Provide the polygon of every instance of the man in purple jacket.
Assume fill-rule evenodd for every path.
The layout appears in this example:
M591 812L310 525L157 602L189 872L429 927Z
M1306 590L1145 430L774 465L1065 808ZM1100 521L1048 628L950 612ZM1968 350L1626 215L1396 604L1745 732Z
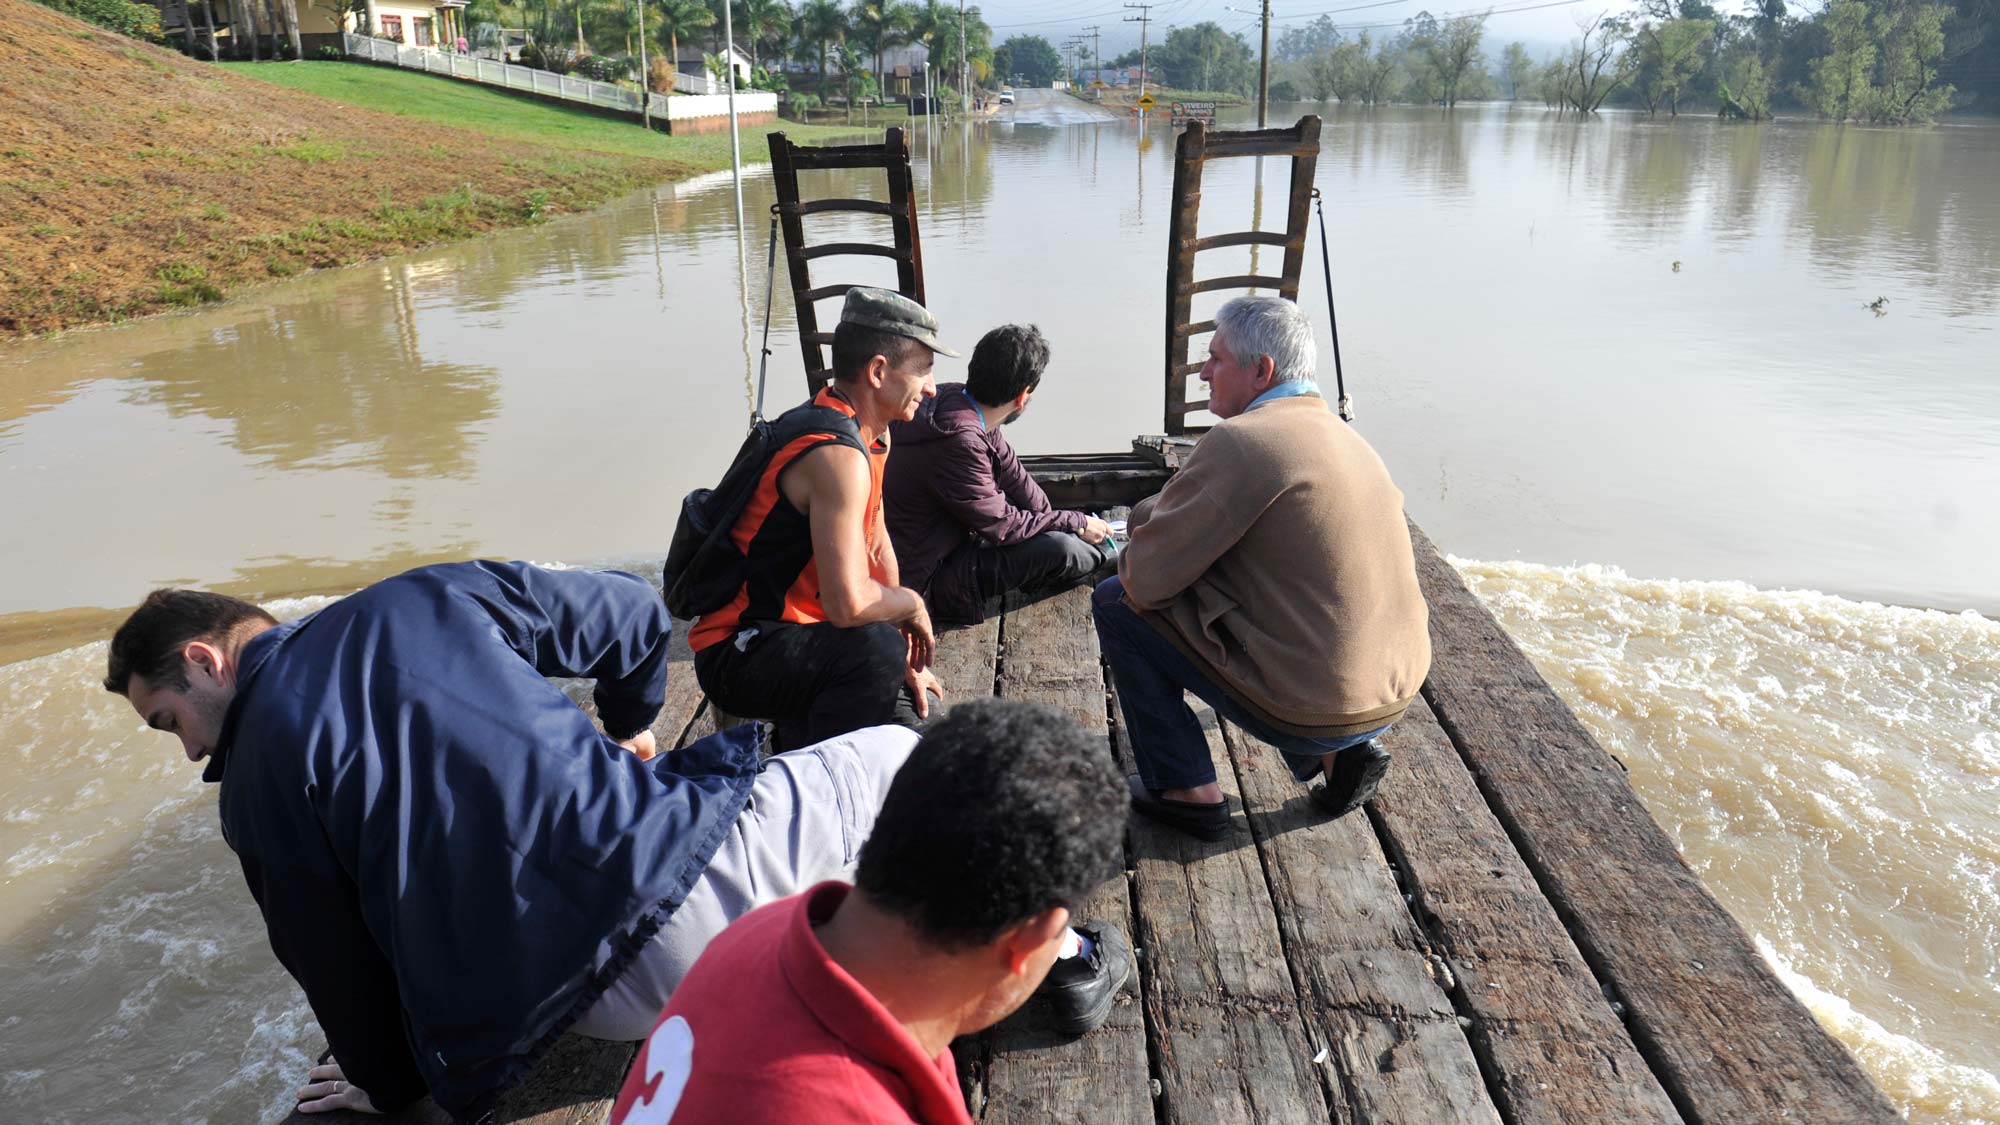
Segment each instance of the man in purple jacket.
M966 383L940 385L934 398L924 400L913 420L891 424L893 454L887 461L884 486L885 521L907 586L922 592L935 622L974 625L984 619L985 601L1009 590L1057 589L1083 578L1111 557L1110 526L1103 520L1078 511L1054 510L1042 489L1025 470L999 428L1019 417L1034 394L1049 360L1049 345L1035 326L1005 325L981 338L969 361Z

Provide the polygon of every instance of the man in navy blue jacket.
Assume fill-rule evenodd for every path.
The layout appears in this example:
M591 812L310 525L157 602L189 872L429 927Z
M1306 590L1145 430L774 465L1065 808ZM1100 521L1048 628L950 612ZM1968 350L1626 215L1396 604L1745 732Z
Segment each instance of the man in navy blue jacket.
M527 564L474 562L414 569L285 625L240 599L186 590L156 590L113 637L105 687L126 697L151 726L177 735L207 781L220 783L221 826L264 917L275 954L303 988L334 1053L300 1093L300 1109L392 1112L427 1093L459 1119L476 1119L566 1031L637 1040L709 937L747 909L850 871L888 785L916 738L904 727L874 728L759 763L756 728L740 727L656 758L650 727L663 702L671 621L654 589L634 575L545 570ZM603 732L546 677L592 677Z

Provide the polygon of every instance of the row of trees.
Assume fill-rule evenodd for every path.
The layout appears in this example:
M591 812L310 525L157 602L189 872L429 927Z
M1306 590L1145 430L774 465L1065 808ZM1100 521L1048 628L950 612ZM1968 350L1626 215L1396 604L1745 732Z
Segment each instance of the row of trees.
M1725 17L1707 0L1641 0L1637 8L1580 21L1578 37L1556 54L1537 62L1521 42L1507 44L1495 66L1482 51L1486 16L1440 20L1421 12L1392 37L1347 36L1327 17L1285 32L1275 47L1280 70L1272 93L1375 104L1392 101L1450 106L1465 98L1536 96L1565 111L1592 112L1611 101L1675 115L1691 104L1739 118L1763 118L1778 104L1813 112L1830 119L1896 124L1928 121L1956 105L1991 104L2000 94L2000 0L1831 0L1817 13L1795 17L1783 0L1753 0L1745 13Z
M782 87L803 85L784 77L786 62L809 63L822 96L833 84L829 67L840 72L839 82L871 94L889 51L911 46L923 46L932 62L956 83L984 83L993 69L991 31L976 6L964 10L933 0L915 3L898 0L805 0L795 6L790 0L520 0L512 5L495 0L473 0L467 11L467 25L519 26L528 29L540 47L541 57L551 68L595 56L622 63L637 57L641 23L652 53L664 52L669 66L688 43L715 54L715 66L724 65L722 3L729 1L736 44L749 58L765 84ZM966 47L961 58L961 25ZM331 0L351 5L361 0Z

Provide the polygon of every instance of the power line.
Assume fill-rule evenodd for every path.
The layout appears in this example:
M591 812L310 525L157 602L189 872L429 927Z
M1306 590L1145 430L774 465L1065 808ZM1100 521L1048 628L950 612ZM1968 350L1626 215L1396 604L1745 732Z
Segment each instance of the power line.
M1413 0L1375 0L1373 2L1317 11L1278 16L1272 17L1277 20L1296 20L1359 10L1369 9L1413 2Z
M1098 12L1087 13L1034 21L1027 21L986 25L992 29L1011 27L1030 27L1074 23L1082 19L1118 15L1121 10L1116 8Z
M1469 16L1483 16L1502 15L1544 9L1571 6L1586 0L1548 0L1548 2L1505 8L1472 9L1458 12L1430 13L1439 22ZM1406 26L1407 20L1375 24L1351 25L1341 29L1346 31L1371 30Z

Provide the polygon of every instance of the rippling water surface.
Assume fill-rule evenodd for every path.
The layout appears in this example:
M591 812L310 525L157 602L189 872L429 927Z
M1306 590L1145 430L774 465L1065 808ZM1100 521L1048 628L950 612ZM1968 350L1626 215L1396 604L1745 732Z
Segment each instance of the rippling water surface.
M2000 128L1983 122L1904 132L1608 116L1590 123L1493 108L1329 115L1318 181L1328 199L1345 368L1360 421L1436 542L1462 561L1469 580L1608 747L1708 882L1815 1011L1919 1122L2000 1122L2000 843L1996 646L2000 600L2000 367ZM0 1120L240 1120L276 1117L320 1037L295 988L273 961L204 789L177 751L100 688L106 629L151 585L182 581L278 601L291 613L418 562L480 554L640 567L659 556L680 494L710 481L736 444L754 385L769 181L749 182L742 240L727 176L663 187L591 216L276 286L193 314L0 349L0 708L9 732L0 792ZM1039 322L1056 358L1034 407L1009 435L1027 451L1110 450L1159 427L1169 133L1124 122L1079 125L1027 104L1011 120L914 139L930 303L960 349L1008 319ZM1204 190L1205 231L1279 225L1284 169L1244 163L1212 172ZM790 304L781 283L774 314L771 407L802 391ZM1309 269L1303 298L1329 355L1322 280ZM816 192L880 196L880 188L827 173ZM1275 268L1242 255L1204 264L1203 275Z

